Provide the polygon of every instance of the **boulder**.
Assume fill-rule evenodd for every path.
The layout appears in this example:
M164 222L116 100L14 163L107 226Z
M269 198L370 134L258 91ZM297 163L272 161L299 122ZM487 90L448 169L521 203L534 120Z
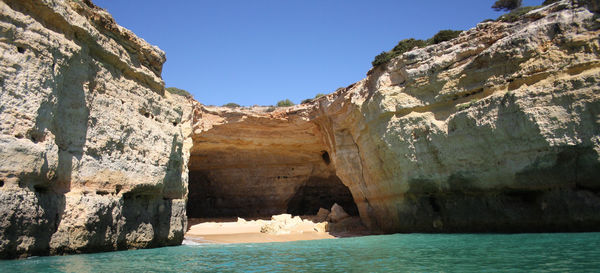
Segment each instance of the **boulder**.
M346 213L342 207L336 203L335 202L331 209L331 211L327 217L327 221L334 223L338 222L346 218L350 217L350 215Z
M326 221L327 218L330 213L330 211L326 209L322 208L319 208L319 211L318 211L316 216L315 219L317 222L321 222Z

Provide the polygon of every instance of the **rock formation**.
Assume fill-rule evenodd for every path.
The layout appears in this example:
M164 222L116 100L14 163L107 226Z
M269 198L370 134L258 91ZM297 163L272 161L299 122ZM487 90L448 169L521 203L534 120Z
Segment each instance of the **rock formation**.
M596 14L570 1L563 1L527 13L523 19L514 23L483 22L450 41L408 52L386 65L372 69L366 79L319 101L319 123L330 149L330 154L338 176L350 188L363 220L369 227L389 232L431 232L554 231L595 230L600 229L600 198L598 194L600 187L600 68L599 51L600 23Z
M388 63L372 69L364 80L303 105L268 112L261 108L235 109L196 107L190 166L190 190L200 180L205 188L217 188L208 199L196 200L192 189L188 206L196 202L214 202L201 206L213 212L222 213L268 208L267 213L280 213L290 205L290 196L309 180L319 178L318 186L338 179L348 188L364 222L372 230L387 232L485 232L598 230L600 226L600 196L600 102L599 20L596 7L598 1L561 1L530 12L514 23L494 21L481 23L452 40L407 52Z
M320 207L329 207L337 201L351 213L358 214L350 192L337 177L318 124L312 121L306 108L302 108L297 111L280 109L274 112L266 112L266 107L242 110L223 107L208 107L196 104L194 115L193 147L190 152L190 182L188 212L189 217L201 217L236 216L245 217L268 216L284 213L299 215L316 214Z
M277 109L208 107L188 99L166 94L160 75L165 54L116 24L109 14L87 1L7 0L0 2L0 48L0 122L0 257L100 251L180 244L187 217L260 216L284 213L313 214L336 203L376 232L471 232L578 231L600 229L600 58L600 20L597 0L561 1L532 11L516 22L483 22L452 40L410 51L370 71L364 80L303 105Z
M334 204L331 208L331 213L327 216L326 220L329 222L336 223L341 221L346 218L350 217L341 206L336 203L334 203Z
M87 1L35 0L2 0L0 4L0 90L0 258L68 253L90 252L180 244L186 224L185 201L187 190L187 148L184 143L185 123L190 121L191 108L184 98L167 98L160 75L165 54L115 23L110 15Z

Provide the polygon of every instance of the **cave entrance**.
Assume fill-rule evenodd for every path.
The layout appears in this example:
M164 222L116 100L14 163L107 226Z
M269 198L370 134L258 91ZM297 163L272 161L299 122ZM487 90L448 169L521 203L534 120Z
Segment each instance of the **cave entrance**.
M336 203L344 208L347 213L353 216L358 216L358 209L354 201L350 191L337 176L333 175L327 178L315 177L309 178L307 182L298 189L288 203L287 209L287 213L294 215L316 215L320 207L330 210L333 204Z
M186 213L188 218L199 218L218 217L218 214L215 214L213 209L218 201L217 199L210 181L206 173L201 171L190 171L189 174L188 195L188 199L186 207Z
M246 118L223 115L229 120L192 136L193 144L190 151L187 214L188 218L217 218L230 219L238 217L248 219L269 218L273 215L288 213L295 215L315 215L320 208L330 209L334 203L340 204L349 215L358 215L358 209L349 190L336 175L335 164L320 133L320 127L315 123L307 122L303 116L289 116L285 119L257 116ZM215 113L208 111L204 115L209 116ZM207 117L206 122L211 122Z
M200 171L189 171L189 189L187 207L187 218L225 218L229 219L238 217L247 218L269 218L273 215L284 213L295 215L316 215L320 207L330 210L334 203L342 206L347 213L353 216L358 216L358 209L349 190L335 174L325 177L311 177L304 183L294 183L290 181L289 186L269 189L261 187L259 182L251 187L231 191L231 186L226 179L211 178L210 172ZM285 180L285 176L279 176L281 180ZM259 186L259 190L252 189ZM237 184L238 188L243 186Z

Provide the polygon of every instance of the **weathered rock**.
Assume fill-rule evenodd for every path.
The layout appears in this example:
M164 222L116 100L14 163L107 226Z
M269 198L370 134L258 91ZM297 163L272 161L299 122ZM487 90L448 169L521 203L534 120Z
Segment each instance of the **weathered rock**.
M351 216L345 212L343 208L336 203L331 207L331 211L328 215L326 220L329 222L335 223L347 218Z
M160 76L165 54L115 23L110 15L87 1L29 0L6 0L0 3L0 128L0 258L38 255L89 252L180 244L186 226L185 201L187 190L187 162L191 140L184 141L191 131L191 108L185 99L164 94L164 84Z
M600 25L597 0L561 1L531 12L515 23L485 22L447 42L409 51L385 64L372 69L366 79L307 104L275 110L207 107L180 97L165 94L160 74L165 54L114 23L110 15L86 1L34 0L5 0L0 3L0 122L0 257L100 251L179 244L186 224L187 167L189 157L190 191L187 212L204 216L260 216L280 213L311 214L338 201L351 215L354 206L369 229L389 232L598 231L600 224L600 77ZM280 232L298 220L287 216L275 226L265 227L265 232ZM335 225L343 230L360 222L350 217Z
M295 215L315 215L320 207L329 207L335 202L345 205L350 210L353 206L351 193L338 178L329 157L327 146L317 124L312 122L304 108L297 111L283 108L272 112L265 112L263 108L249 109L233 109L222 107L208 107L197 104L195 110L195 120L190 162L190 190L187 212L192 217L248 217L267 216L284 213L291 213ZM355 205L353 213L358 214Z
M314 231L318 232L323 233L328 231L329 223L327 222L319 222L314 225Z
M322 129L332 145L330 154L338 176L350 189L360 211L361 218L370 228L393 232L557 231L598 230L600 226L600 197L597 193L600 188L600 95L599 24L597 15L568 1L561 1L529 13L515 23L491 22L481 23L452 40L405 53L387 64L372 69L367 78L321 101Z
M262 109L228 109L197 107L190 167L201 172L202 184L193 179L190 185L209 185L212 194L198 202L213 202L200 206L225 214L238 212L238 208L270 208L266 212L287 210L294 191L312 177L334 177L347 186L364 222L370 229L388 232L413 232L568 231L597 230L600 226L600 197L597 193L600 189L600 74L599 45L600 23L593 12L596 1L560 1L554 4L532 11L516 22L483 22L452 40L407 52L385 64L372 69L364 80L303 105L266 112Z
M273 215L270 221L266 222L265 224L261 226L261 233L265 233L278 235L285 234L289 234L295 227L303 222L301 218L297 216L293 217L289 214L281 214L279 215Z
M316 218L315 216L317 222L321 222L326 221L327 218L330 213L330 211L326 209L322 208L319 208L318 213L317 211Z
M334 223L329 223L326 226L326 230L332 234L342 237L350 236L365 235L371 234L362 223L359 217L356 216L352 217L347 217L340 220Z

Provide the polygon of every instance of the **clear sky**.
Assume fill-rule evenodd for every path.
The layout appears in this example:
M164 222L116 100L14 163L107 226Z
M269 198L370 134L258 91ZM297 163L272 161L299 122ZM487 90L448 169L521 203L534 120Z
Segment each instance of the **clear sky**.
M168 88L172 86L187 90L200 102L209 105L220 105L230 102L246 105L273 105L280 100L288 98L297 103L318 93L329 93L360 80L366 76L374 56L395 46L399 40L412 37L426 40L442 29L467 30L487 18L495 19L503 13L491 10L494 0L419 0L415 1L399 0L235 0L192 1L184 0L92 0L95 4L108 10L119 24L131 30L142 38L165 51L167 56L162 75ZM539 5L543 0L524 0L522 5Z

